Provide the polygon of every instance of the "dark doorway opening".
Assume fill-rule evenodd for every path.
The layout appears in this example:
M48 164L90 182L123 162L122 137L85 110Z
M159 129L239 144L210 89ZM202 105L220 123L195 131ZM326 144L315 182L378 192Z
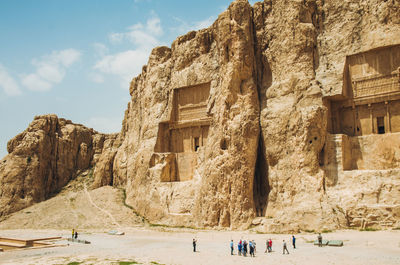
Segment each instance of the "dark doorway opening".
M265 153L264 141L262 135L260 134L257 151L257 156L255 168L253 187L253 198L256 212L256 216L259 217L265 216L266 211L268 202L268 197L270 190L269 182L268 177L268 165L264 151Z
M194 151L196 151L197 153L199 146L200 148L199 141L199 137L195 137L194 140Z
M377 122L378 134L385 134L384 118L385 117L377 117Z

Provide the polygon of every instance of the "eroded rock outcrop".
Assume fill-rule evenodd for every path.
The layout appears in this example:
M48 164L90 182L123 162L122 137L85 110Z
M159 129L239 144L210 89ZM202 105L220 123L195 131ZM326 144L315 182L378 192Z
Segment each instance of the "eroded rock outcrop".
M113 165L115 156L119 146L121 145L120 140L119 134L103 135L97 134L99 135L95 135L95 142L102 144L95 150L98 150L98 153L95 153L94 157L95 163L94 173L93 173L95 177L92 186L93 189L108 185L113 186Z
M330 1L267 1L256 3L253 8L245 1L234 1L210 28L179 37L170 48L164 47L154 49L142 74L133 80L130 91L132 96L124 121L124 141L116 156L114 173L127 188L131 203L151 220L157 222L204 226L247 227L253 218L260 216L255 223L264 231L346 227L351 224L349 214L354 208L368 209L357 200L342 202L340 196L359 196L372 187L368 184L356 193L346 178L347 174L369 176L371 172L339 172L334 186L327 185L332 176L327 171L324 162L332 153L327 152L331 137L331 110L325 99L346 97L343 78L346 73L346 57L351 54L400 43L398 24L399 6L397 1L387 2L363 1L359 3ZM209 92L205 111L194 98L191 105L183 99L188 86L196 92L205 83L209 84ZM205 137L189 126L208 126L188 122L187 112L194 118L202 111L206 114L209 121L206 141L197 148L197 142ZM369 220L375 224L388 222L394 225L399 219L395 200L389 199L390 206L385 218ZM185 169L192 167L192 153L196 153L192 180L181 182L176 176L185 173ZM383 186L388 185L398 191L396 173L388 179L383 178L379 180ZM165 139L169 146L159 150L159 138ZM381 18L372 11L374 6L380 6ZM369 204L385 209L370 200ZM377 37L381 34L389 38ZM375 171L372 175L382 174ZM176 128L182 130L180 135Z
M9 141L7 147L9 154L0 162L0 216L17 211L38 202L45 200L58 191L81 171L91 167L96 161L92 159L94 154L99 152L102 145L102 139L97 132L81 125L75 124L68 120L60 119L55 115L44 115L35 117L35 118L26 130Z
M85 142L90 156L74 152L82 167L95 163L93 187L111 185L126 188L129 204L152 222L185 226L246 228L252 225L261 231L290 231L374 226L381 227L397 226L400 219L399 141L400 123L400 1L365 1L283 1L265 0L252 6L245 0L235 0L209 28L190 32L176 39L170 47L155 47L141 74L132 80L130 88L131 99L126 110L121 133L113 135L95 135L91 138L96 148ZM19 168L15 165L3 163L2 168ZM12 139L10 151L14 151Z

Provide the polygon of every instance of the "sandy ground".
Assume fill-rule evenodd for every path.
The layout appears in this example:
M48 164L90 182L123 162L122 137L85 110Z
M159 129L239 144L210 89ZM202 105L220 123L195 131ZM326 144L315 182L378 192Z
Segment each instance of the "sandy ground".
M7 219L0 222L0 230L25 228L26 229L61 229L77 227L81 229L97 229L118 227L121 226L126 227L143 226L142 219L139 217L130 209L123 204L123 192L115 188L108 186L89 191L82 188L75 190L69 189L50 199L33 205L16 213L11 214Z
M67 264L73 262L83 262L80 264L118 264L122 261L135 261L141 264L219 264L359 264L400 264L400 231L378 231L374 232L344 231L323 234L324 239L337 239L344 240L344 247L324 247L320 248L308 242L316 239L316 234L297 234L297 249L295 249L288 243L289 255L282 255L282 240L290 241L291 235L277 234L256 234L248 232L183 230L165 231L134 228L124 228L125 235L121 236L108 235L103 231L86 231L80 233L80 238L88 240L92 244L69 243L68 246L39 249L12 251L0 253L0 264ZM0 236L6 237L31 238L58 236L68 237L71 231L47 230L1 230ZM237 243L240 238L248 240L255 240L257 245L256 258L237 256ZM273 239L273 253L265 253L265 241L268 237ZM235 243L235 255L230 255L229 243L232 238ZM198 250L195 254L192 249L192 238L198 239ZM66 240L56 242L62 244L68 244Z

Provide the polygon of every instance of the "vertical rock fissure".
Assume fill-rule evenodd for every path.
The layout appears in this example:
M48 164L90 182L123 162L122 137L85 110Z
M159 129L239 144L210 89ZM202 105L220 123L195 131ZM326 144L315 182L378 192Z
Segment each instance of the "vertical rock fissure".
M270 190L268 175L268 163L266 159L266 152L261 123L261 111L264 105L263 98L265 98L265 93L262 89L271 85L270 81L272 80L270 69L268 62L264 61L257 36L257 30L256 30L254 9L253 8L252 17L252 30L255 60L255 67L254 75L256 80L259 109L259 134L257 148L257 156L254 170L253 189L253 199L256 216L259 217L265 216L268 203L268 198Z
M261 131L258 142L257 152L257 156L254 174L253 191L253 199L257 218L258 217L266 216L265 215L268 203L268 197L270 190L269 182L268 177L268 165L265 156L265 149L263 137Z

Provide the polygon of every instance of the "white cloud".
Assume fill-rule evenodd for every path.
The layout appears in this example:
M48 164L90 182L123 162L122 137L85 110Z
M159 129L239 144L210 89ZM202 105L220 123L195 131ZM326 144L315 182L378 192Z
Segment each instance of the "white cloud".
M54 51L50 54L44 56L39 59L33 59L32 63L36 68L36 72L26 75L22 76L22 84L29 89L35 91L47 91L51 89L53 85L60 83L64 79L67 69L73 64L80 59L81 55L79 51L72 49L65 49L67 50Z
M162 35L163 31L161 26L161 22L159 18L153 14L153 17L148 20L147 22L146 29L152 34L154 34L158 36Z
M1 64L0 65L0 87L2 87L4 92L8 95L11 96L16 96L22 94L20 89L18 85L15 81L9 74L5 67Z
M111 43L116 44L122 43L122 42L124 38L124 34L122 33L112 33L109 35L109 39Z
M89 75L89 79L95 83L98 83L99 84L104 82L104 77L101 75L97 73L90 73Z
M54 83L58 83L62 81L65 75L65 71L58 66L59 65L44 64L43 65L37 66L37 76L42 78L50 82Z
M36 91L47 91L51 89L52 85L52 84L42 79L39 75L35 74L30 74L25 76L24 76L21 81L24 86L31 90Z
M138 49L136 50L128 50L117 54L109 55L104 57L95 64L94 69L98 70L104 73L116 75L121 78L121 86L125 88L129 87L129 83L133 76L139 74L141 71L142 67L146 62L149 55L149 51L144 49Z
M144 23L146 24L138 23L127 28L127 31L123 32L115 32L109 35L109 41L113 44L119 44L125 42L133 44L135 48L112 54L105 54L97 61L93 67L98 73L110 74L118 76L121 81L121 85L124 89L129 87L129 83L133 77L137 75L141 72L142 68L147 62L149 54L153 48L161 44L159 38L163 33L163 31L160 20L155 13L152 13L150 18Z
M107 46L101 43L94 43L93 46L95 50L96 55L101 56L103 56L108 53L109 50L108 50Z
M74 49L65 49L67 50L56 51L52 52L52 53L49 57L49 59L54 61L55 63L59 63L66 67L68 67L80 59L81 55L82 54L78 51Z
M86 125L96 130L97 131L104 133L113 133L120 132L122 127L122 117L115 118L101 117L94 117L89 119L89 121L85 122Z
M156 46L160 43L159 42L156 36L150 34L144 30L140 29L142 30L133 30L126 35L126 37L131 43L136 45L140 48L148 48Z
M158 36L162 36L163 32L160 19L153 13L151 18L148 19L145 25L138 23L129 27L128 26L128 31L124 32L116 33L115 32L110 34L109 37L110 42L114 44L119 44L126 40L137 46L142 47L153 47L159 44Z

